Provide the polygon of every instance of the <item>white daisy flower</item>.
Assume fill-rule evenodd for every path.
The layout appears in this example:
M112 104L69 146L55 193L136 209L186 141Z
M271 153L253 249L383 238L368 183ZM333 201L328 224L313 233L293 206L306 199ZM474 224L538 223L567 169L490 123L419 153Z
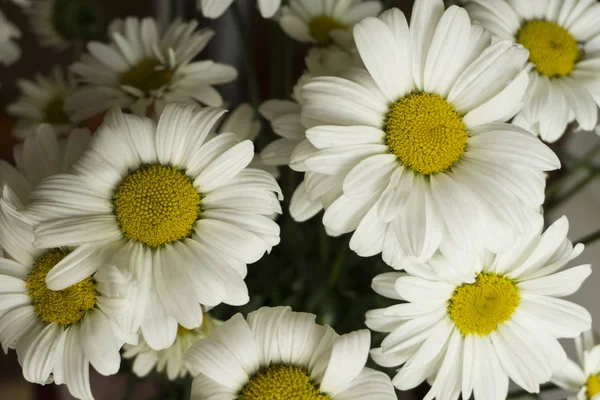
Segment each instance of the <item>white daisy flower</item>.
M18 45L13 40L21 37L21 32L18 27L6 18L4 14L0 10L0 64L8 66L16 62L21 57L21 51Z
M333 41L337 44L345 47L352 42L351 28L363 18L378 15L383 6L380 1L344 0L290 0L289 5L281 7L281 15L279 22L283 31L295 40L306 43L329 44Z
M197 0L197 4L203 15L208 18L215 19L223 15L226 10L230 7L234 0ZM281 0L257 0L259 10L263 18L272 18L279 9L281 4Z
M388 375L365 367L370 341L369 330L362 330L339 336L331 327L318 325L313 314L292 312L289 307L263 308L248 315L247 322L239 313L214 331L210 338L200 340L189 349L185 357L195 378L192 385L192 399L228 399L251 400L274 399L332 400L351 399L374 400L395 400L396 396Z
M527 94L522 111L514 118L516 123L539 134L544 141L553 142L559 139L565 131L568 123L575 120L586 130L592 130L597 122L597 107L600 103L600 39L600 4L593 0L574 1L538 1L533 4L516 0L502 1L470 0L465 6L471 17L498 37L519 43L529 50L530 78Z
M329 77L315 78L303 86L302 116L308 140L319 150L298 154L308 170L326 176L313 185L306 185L310 196L316 197L332 182L340 182L342 189L326 210L323 221L330 233L338 235L356 230L350 242L351 248L362 256L371 256L383 251L383 261L396 268L406 258L425 262L441 245L455 244L468 253L476 253L484 248L499 252L513 244L518 234L532 231L542 219L539 211L544 198L545 181L543 171L557 169L561 164L555 154L534 136L521 128L503 122L516 113L527 86L527 50L508 41L500 41L490 46L490 38L483 28L472 25L465 10L454 5L445 11L441 0L417 0L414 6L410 29L403 13L392 8L377 18L367 18L354 27L354 36L360 56L368 71L348 79Z
M110 43L89 42L87 46L89 53L71 67L72 71L78 75L84 86L67 99L66 108L73 112L73 120L78 122L107 110L114 106L128 108L138 115L146 115L150 107L159 114L168 102L200 103L212 106L221 106L224 101L213 85L230 82L238 76L235 68L208 60L191 62L206 47L215 32L209 29L196 30L197 21L185 22L176 19L163 34L153 18L139 19L130 16L124 20L115 20L109 28Z
M473 391L475 399L505 400L508 389L508 378L531 393L539 392L539 384L550 380L552 372L564 366L567 358L557 338L574 338L591 327L591 316L583 307L559 298L574 294L591 272L590 265L581 265L558 272L564 265L583 251L584 246L579 244L574 248L567 238L568 222L564 216L545 231L521 241L507 252L498 254L484 253L472 258L435 256L427 264L406 266L411 275L395 272L380 275L373 280L373 289L382 296L407 302L367 312L366 325L375 331L390 332L378 348L372 350L372 357L380 365L390 367L404 364L392 381L400 390L409 390L427 379L433 387L424 399L458 399L461 393L463 399L468 399Z
M242 141L233 133L220 134L206 140L213 126L226 110L179 104L168 104L156 125L151 119L123 114L118 108L110 111L103 124L95 134L89 149L73 167L72 172L45 179L31 195L35 201L28 209L30 217L42 220L35 233L37 247L80 246L72 252L75 257L82 257L102 251L111 256L105 262L121 267L125 274L147 290L148 299L139 299L137 316L142 319L141 328L145 341L155 350L167 348L175 341L178 323L189 330L202 325L201 305L212 306L222 303L241 306L249 301L245 279L248 263L254 263L279 242L279 226L268 217L282 211L276 194L281 197L281 191L274 178L265 171L246 168L255 154L250 140ZM92 266L84 269L65 258L47 276L48 286L54 290L64 289L93 272Z
M179 379L184 377L191 372L189 367L184 361L184 353L197 341L210 335L216 326L220 325L222 322L211 317L209 314L205 313L201 327L191 330L178 326L177 337L173 345L168 348L158 351L151 348L144 340L142 336L139 337L139 341L137 345L132 345L126 344L124 347L123 357L127 359L134 358L132 370L138 377L146 377L154 368L158 372L166 371L168 379L173 380Z
M22 140L29 134L34 131L39 124L44 123L50 124L61 135L67 134L73 127L69 117L64 108L65 98L75 90L75 82L70 74L65 75L60 67L54 67L50 76L37 75L34 80L18 79L17 84L22 94L17 101L8 105L8 112L17 119L13 132L14 136Z

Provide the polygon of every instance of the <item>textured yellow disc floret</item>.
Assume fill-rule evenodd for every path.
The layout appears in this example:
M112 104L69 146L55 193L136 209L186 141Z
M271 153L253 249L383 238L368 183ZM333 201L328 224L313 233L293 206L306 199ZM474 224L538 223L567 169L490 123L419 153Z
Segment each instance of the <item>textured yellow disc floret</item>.
M326 44L330 43L330 39L329 34L332 30L347 30L348 27L329 16L319 16L314 18L310 21L309 26L310 35L320 44Z
M68 116L64 113L64 98L61 96L56 96L48 102L44 109L44 122L52 124L68 124L70 120Z
M56 322L66 327L78 322L87 312L95 307L97 294L95 282L91 276L80 282L61 291L53 291L47 288L45 280L48 272L69 253L65 251L57 249L48 251L36 260L26 282L26 286L37 316L40 320L46 323L51 323Z
M520 303L521 298L516 286L512 281L505 277L490 273L480 273L477 277L475 283L462 285L455 290L449 302L448 311L450 317L464 336L476 334L480 336L485 336L496 330L498 325L509 320Z
M427 175L448 170L461 158L465 151L468 137L466 126L452 105L440 95L425 93L413 93L392 104L384 122L385 141L391 153L396 155L401 164L421 174Z
M171 81L173 75L173 71L163 66L161 62L152 58L146 58L139 61L131 70L122 73L120 80L120 84L134 87L147 94L152 90L156 90L167 84Z
M517 41L530 51L529 59L535 66L536 70L540 73L550 77L565 76L569 74L574 68L580 57L580 52L577 41L569 31L554 22L539 20L532 20L523 25L517 35Z
M591 399L597 394L600 394L600 374L596 374L594 375L590 375L586 383L587 395L588 398Z
M176 167L159 165L144 165L127 176L121 183L115 192L113 199L114 211L121 230L126 238L136 240L150 247L157 247L186 238L192 233L194 223L198 218L201 211L200 203L201 197L193 185L192 180Z
M237 400L329 400L330 397L320 392L311 381L306 369L298 367L286 365L273 365L268 368L254 375L243 389L239 395Z

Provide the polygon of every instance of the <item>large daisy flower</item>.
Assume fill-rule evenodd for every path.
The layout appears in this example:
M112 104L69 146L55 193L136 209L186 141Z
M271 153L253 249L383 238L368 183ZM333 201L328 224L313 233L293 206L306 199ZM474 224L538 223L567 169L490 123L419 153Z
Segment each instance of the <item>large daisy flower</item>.
M92 266L83 268L71 261L104 251L109 265L118 265L126 275L148 289L148 300L139 299L137 316L144 319L141 326L145 341L155 350L167 348L175 341L178 323L187 329L194 329L202 324L201 305L214 306L222 302L233 305L244 305L249 299L244 279L248 263L254 263L279 242L279 226L268 217L282 212L277 196L281 191L274 178L265 171L247 168L254 155L252 141L242 141L233 133L223 133L206 140L216 122L226 110L179 104L168 104L156 125L151 119L124 114L118 109L111 110L94 136L89 149L72 168L72 173L46 178L33 192L34 203L29 207L28 216L42 220L36 230L36 245L41 247L80 246L72 252L74 258L60 261L47 276L47 283L52 290L60 290L73 284L93 271Z
M289 307L264 307L248 315L247 322L241 314L237 314L215 330L209 338L200 340L189 349L185 356L195 377L192 386L192 398L201 399L211 398L248 400L283 399L339 400L344 399L379 400L395 400L396 396L388 375L365 367L370 341L369 331L363 330L339 336L331 327L318 325L313 314L292 312Z
M16 81L21 93L18 100L8 106L8 112L18 119L12 133L17 138L22 139L35 130L38 125L42 123L50 124L60 134L69 133L73 126L64 108L65 98L75 90L75 83L70 74L65 75L60 67L55 67L50 76L36 75L35 81L22 79Z
M567 358L557 339L576 337L591 326L591 316L583 307L559 298L575 293L592 271L589 264L558 271L568 262L582 252L584 246L579 244L574 248L567 238L568 222L564 216L541 234L533 235L501 254L482 253L479 257L435 257L422 266L406 266L411 276L395 272L380 275L373 280L373 289L383 296L407 302L382 309L368 311L366 324L374 331L389 332L379 348L372 350L372 357L378 364L388 367L404 364L392 381L400 390L409 390L426 379L433 385L425 399L458 399L461 393L464 400L474 394L476 400L505 400L508 389L508 377L531 393L539 392L539 384L550 380L553 372L565 365Z
M565 131L568 123L574 119L586 130L593 130L597 120L596 108L600 103L600 26L600 4L593 0L555 2L549 1L539 1L532 3L515 0L504 1L470 0L465 6L471 17L498 37L519 43L529 50L530 78L526 99L522 110L515 119L515 123L537 132L544 141L553 142L560 138Z
M220 17L230 7L234 0L197 0L198 7L204 16L208 18L215 19ZM281 4L281 0L257 0L259 10L263 18L270 18L278 11Z
M568 397L568 400L600 400L600 345L594 345L594 335L592 330L585 332L575 340L579 364L569 359L564 367L555 371L552 380L558 386L574 394Z
M209 29L196 30L197 21L183 22L179 20L173 22L165 32L161 33L156 21L151 18L139 19L130 16L124 20L115 20L109 28L110 43L89 42L87 46L89 53L71 67L72 71L78 75L83 87L67 99L66 108L73 112L73 120L78 122L107 110L116 105L125 108L129 108L138 115L145 115L150 107L159 113L167 102L199 103L211 106L222 106L223 99L212 85L230 82L238 75L235 68L208 60L191 62L206 47L215 32Z
M21 33L17 26L10 22L0 10L0 64L3 64L7 66L16 62L21 57L21 51L18 45L14 41L15 38L21 38Z
M403 258L415 258L422 262L431 257L438 248L452 242L466 252L475 253L485 248L496 251L509 247L521 232L531 232L541 219L539 211L544 198L544 171L556 169L560 164L556 155L533 135L521 128L502 122L517 112L527 85L527 74L524 69L528 52L520 46L504 40L490 46L490 36L480 26L472 26L465 10L454 5L445 12L442 0L419 0L414 4L411 28L399 9L388 10L378 18L367 18L354 27L354 36L360 56L369 73L355 75L352 80L330 77L315 78L304 85L302 115L308 140L319 150L308 154L304 162L308 170L326 175L342 184L340 193L327 208L322 221L331 234L342 234L356 230L350 242L351 248L362 256L371 256L383 251L383 258L389 265L396 266ZM317 196L326 185L315 184L313 188L307 185L308 195Z

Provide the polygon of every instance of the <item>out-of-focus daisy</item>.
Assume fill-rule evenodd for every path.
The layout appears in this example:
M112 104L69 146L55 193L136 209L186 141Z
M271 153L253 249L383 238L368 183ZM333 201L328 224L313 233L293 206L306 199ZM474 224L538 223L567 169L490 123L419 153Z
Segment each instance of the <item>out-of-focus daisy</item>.
M200 340L189 349L185 357L195 378L192 385L192 398L206 399L218 393L220 398L245 400L286 399L336 400L341 399L389 400L397 399L388 376L381 372L365 368L370 340L369 331L362 330L339 336L331 327L318 325L313 314L292 312L288 307L264 307L248 315L247 322L241 314L237 314L215 330L209 338Z
M235 68L208 60L192 61L206 46L214 34L211 29L196 30L197 21L183 22L176 19L165 32L161 32L155 20L151 18L140 19L128 16L125 20L115 20L109 28L109 43L90 42L87 46L89 53L71 67L83 85L80 89L67 99L66 108L73 112L73 120L78 122L107 110L114 105L127 108L139 115L146 115L150 107L159 114L167 102L199 103L211 106L221 106L224 101L213 85L231 82L237 75Z
M539 2L533 5L515 0L503 1L470 0L465 6L473 19L488 29L497 37L519 43L529 50L529 61L531 65L529 86L522 110L515 118L516 123L539 134L544 141L553 142L561 137L570 121L576 120L586 130L592 130L596 124L597 118L596 108L600 103L600 26L600 4L592 0L572 2Z
M568 358L566 365L555 371L552 380L558 386L574 394L568 397L568 400L596 400L600 399L600 345L595 345L593 331L590 330L585 332L575 340L579 364Z
M75 83L70 74L65 75L60 67L55 67L48 77L39 74L35 77L35 81L22 79L16 81L21 93L18 100L8 106L8 110L17 120L12 134L21 140L34 131L39 124L43 123L50 124L60 136L69 133L73 126L65 110L64 105L66 97L74 91Z
M351 30L353 26L365 17L376 16L382 10L382 4L378 1L346 0L334 0L330 1L322 0L291 0L288 5L281 8L281 16L279 21L282 29L292 38L301 42L321 44L329 44L333 41L340 45L346 46L352 39Z
M308 140L319 150L305 155L304 164L309 171L321 173L342 183L342 189L326 208L323 221L329 232L338 235L356 230L350 242L351 248L362 256L371 256L383 251L385 262L396 268L405 257L425 262L441 246L454 245L471 254L486 248L495 251L505 249L514 243L518 234L532 231L541 219L539 211L544 198L544 171L557 169L561 165L555 154L527 130L503 122L516 113L527 86L527 73L524 69L528 53L520 46L504 40L490 46L490 36L480 26L472 26L465 10L454 5L445 11L441 0L419 0L414 4L411 28L399 9L388 10L378 18L366 18L354 27L354 36L360 56L368 71L346 79L331 77L314 78L303 86L302 116ZM307 186L309 196L318 194L323 185Z
M220 325L222 322L211 317L209 314L205 313L201 327L191 330L178 326L177 337L172 345L168 348L158 351L151 348L144 340L142 336L139 337L139 341L137 345L132 345L126 344L124 347L123 357L127 359L134 358L132 370L138 377L146 377L154 368L158 372L162 372L166 370L167 377L171 380L182 378L191 372L189 366L184 361L184 354L195 342L210 335L216 326Z
M72 173L46 178L33 192L34 203L28 208L28 216L43 220L36 230L36 245L41 247L80 246L73 251L73 257L82 257L102 251L112 254L105 262L121 267L126 276L149 288L147 303L140 298L138 316L143 319L141 328L145 341L155 350L167 348L175 341L178 323L189 330L202 324L201 305L214 306L222 302L233 305L242 305L248 301L248 292L244 281L248 263L254 263L279 242L279 226L269 217L282 211L277 196L281 191L274 178L265 171L246 168L255 154L250 140L242 141L233 133L220 134L206 140L216 122L226 110L180 104L168 104L157 124L148 118L123 114L119 109L113 109L95 134L89 149L72 168ZM78 282L79 278L93 272L65 259L57 264L47 276L49 288L59 290Z
M0 64L3 64L7 66L12 64L18 60L21 55L21 51L17 44L13 40L21 37L21 33L17 26L7 19L4 14L0 10Z
M197 4L203 15L208 18L215 19L220 17L230 7L234 0L197 0ZM263 18L271 18L279 9L282 0L257 0L259 10Z
M508 378L531 393L539 392L539 384L549 381L554 371L565 366L567 358L557 338L574 338L591 327L591 316L583 307L559 298L575 293L591 272L590 265L583 265L559 271L564 265L583 251L583 245L573 246L567 238L568 222L564 216L544 232L527 238L508 251L498 254L484 253L471 258L437 255L424 265L406 267L411 276L401 273L382 274L373 280L373 289L381 295L408 302L368 312L366 324L375 331L390 333L371 354L378 364L388 367L403 365L393 380L394 385L401 390L409 390L427 379L433 386L425 399L440 398L453 399L474 397L483 400L505 400L508 389Z

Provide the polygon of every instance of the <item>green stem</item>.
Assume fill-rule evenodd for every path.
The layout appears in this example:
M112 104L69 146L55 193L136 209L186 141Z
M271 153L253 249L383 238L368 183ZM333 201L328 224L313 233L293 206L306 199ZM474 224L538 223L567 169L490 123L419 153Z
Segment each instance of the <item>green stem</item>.
M589 168L590 164L599 153L600 155L600 142L595 147L590 150L574 167L555 180L551 185L549 185L546 191L546 196L549 196L559 191L563 183L569 180L573 175L573 174L582 169Z
M547 211L548 210L554 209L565 201L570 198L576 194L584 188L597 177L600 173L600 169L594 169L589 175L572 187L562 195L555 198L551 199L545 207Z
M510 399L516 399L523 396L527 396L535 398L537 398L540 396L537 394L533 394L523 389L515 392L509 393L508 397L507 395L507 400ZM547 384L540 385L540 393L559 389L557 386L551 383L547 383Z
M600 229L596 231L591 233L580 239L575 241L574 243L581 243L585 245L592 243L597 240L600 239Z
M231 7L233 11L233 15L238 27L240 37L242 52L244 57L246 70L248 95L251 103L255 110L257 110L261 103L260 96L260 91L255 61L252 46L250 40L253 36L250 31L248 25L244 19L242 14L241 7L242 2L236 2L235 6Z
M328 282L330 286L334 286L338 279L342 269L345 259L347 251L349 244L344 241L342 244L341 249L335 261L330 275L329 282Z

